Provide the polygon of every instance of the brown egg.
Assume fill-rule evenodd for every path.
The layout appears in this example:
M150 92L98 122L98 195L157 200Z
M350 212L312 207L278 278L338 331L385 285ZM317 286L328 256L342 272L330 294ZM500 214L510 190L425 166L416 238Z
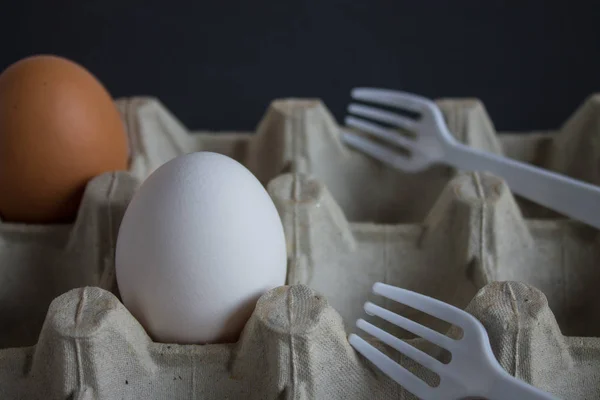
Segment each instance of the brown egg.
M105 172L126 169L128 165L128 141L122 119L109 93L96 78L80 65L66 59L54 56L42 55L23 59L9 66L0 76L0 218L4 221L27 223L61 223L74 221L86 184L92 178Z

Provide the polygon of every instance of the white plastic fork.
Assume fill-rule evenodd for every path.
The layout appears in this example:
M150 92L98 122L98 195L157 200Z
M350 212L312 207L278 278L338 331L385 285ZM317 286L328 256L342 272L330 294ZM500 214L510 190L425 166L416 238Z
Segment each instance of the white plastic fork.
M354 88L351 93L353 99L392 107L420 115L418 120L392 112L359 104L350 104L347 111L354 116L346 117L345 124L408 151L408 156L351 131L342 129L342 140L349 145L367 154L400 170L411 172L423 170L436 163L444 163L459 169L473 171L479 170L490 172L503 178L513 192L560 213L594 227L600 230L600 187L508 158L477 150L457 141L447 129L442 113L434 102L426 98L413 94L383 89L367 88ZM416 134L414 138L402 135L397 131L358 117L363 117Z
M477 319L465 311L438 300L407 290L377 282L373 287L373 292L431 315L463 329L463 336L458 341L367 301L364 307L367 314L374 315L425 339L450 352L452 356L450 363L445 364L407 343L362 319L357 320L357 327L437 374L441 380L437 387L430 386L357 335L352 333L349 337L349 342L355 349L392 379L416 396L424 400L446 399L458 399L480 397L491 400L512 399L530 400L539 399L547 400L556 398L508 374L498 363L491 348L486 330Z

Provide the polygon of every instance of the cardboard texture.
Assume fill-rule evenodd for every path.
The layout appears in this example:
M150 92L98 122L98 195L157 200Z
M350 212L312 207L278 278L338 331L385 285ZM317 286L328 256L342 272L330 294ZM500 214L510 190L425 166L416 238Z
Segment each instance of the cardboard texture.
M319 100L283 99L272 103L253 136L242 132L190 132L154 98L119 99L117 103L126 123L131 149L131 171L105 174L90 180L75 224L66 226L27 226L0 222L0 399L403 399L414 398L356 353L346 342L357 318L366 316L361 305L368 299L457 338L460 332L454 327L370 294L372 283L379 281L414 290L466 309L485 324L496 358L509 373L564 399L600 398L600 297L597 288L600 277L600 233L512 195L502 179L485 173L467 173L440 166L415 175L398 172L342 145L336 122ZM267 186L283 221L288 249L288 285L268 292L260 300L238 343L200 346L153 343L119 300L114 271L114 252L119 223L137 186L158 166L182 153L213 150L241 161ZM531 162L600 185L600 96L591 96L558 132L540 132L529 135L497 134L481 102L473 99L443 99L438 102L455 137L471 146ZM432 385L438 377L372 339L366 338ZM444 361L445 352L394 327L370 320Z

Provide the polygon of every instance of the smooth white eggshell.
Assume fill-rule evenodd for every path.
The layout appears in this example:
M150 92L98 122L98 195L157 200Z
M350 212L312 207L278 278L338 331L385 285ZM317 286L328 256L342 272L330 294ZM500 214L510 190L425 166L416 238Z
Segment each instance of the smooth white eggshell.
M254 308L257 299L265 292L285 283L287 262L284 232L279 215L269 195L254 175L238 162L226 156L209 152L200 152L180 156L159 167L139 188L127 209L120 227L116 250L116 271L118 285L123 303L156 341L178 343L209 343L235 341Z

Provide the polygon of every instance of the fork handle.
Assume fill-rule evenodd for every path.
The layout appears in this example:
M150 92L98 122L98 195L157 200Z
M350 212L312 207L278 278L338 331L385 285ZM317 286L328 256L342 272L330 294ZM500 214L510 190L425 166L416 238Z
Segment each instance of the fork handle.
M600 229L600 187L528 164L494 154L480 151L460 143L454 143L447 148L445 162L459 169L474 171L479 170L487 171L503 178L513 192L562 214Z

